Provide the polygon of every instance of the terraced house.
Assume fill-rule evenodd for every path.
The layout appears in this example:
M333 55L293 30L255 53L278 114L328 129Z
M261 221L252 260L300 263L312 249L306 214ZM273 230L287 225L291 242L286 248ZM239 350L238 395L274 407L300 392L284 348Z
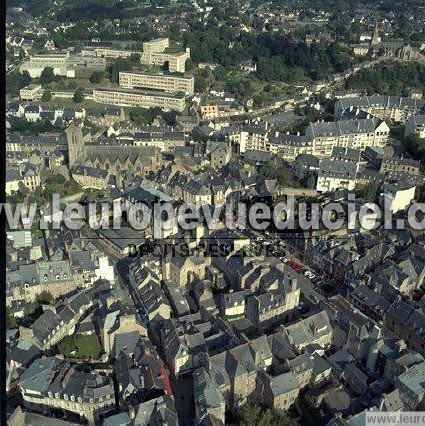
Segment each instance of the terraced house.
M52 408L62 409L76 414L89 421L89 424L94 424L101 414L105 414L113 411L115 407L114 388L110 378L96 370L88 373L57 357L43 357L35 360L23 374L20 379L20 388L25 406L33 410L48 413Z

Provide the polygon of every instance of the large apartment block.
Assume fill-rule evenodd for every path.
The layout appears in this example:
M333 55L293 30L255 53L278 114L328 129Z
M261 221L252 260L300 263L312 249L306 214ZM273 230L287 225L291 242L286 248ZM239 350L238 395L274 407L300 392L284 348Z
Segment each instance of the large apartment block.
M134 53L141 53L135 51L129 50L115 49L108 47L87 47L81 50L81 56L89 56L96 57L109 58L130 57Z
M157 90L169 93L176 92L183 92L187 95L193 95L194 91L194 76L176 76L170 75L139 72L119 72L119 83L121 87L131 89L135 88L142 89Z
M158 38L152 40L148 42L144 42L143 45L143 52L145 53L162 52L167 48L169 47L169 39L167 38Z
M377 95L373 96L367 96L343 99L339 99L335 104L334 111L334 115L335 119L342 119L346 113L351 113L352 111L359 110L380 118L383 120L388 120L396 122L405 122L408 118L425 110L425 100L410 98L406 98L394 96L388 96Z
M305 135L292 135L268 132L267 128L259 126L247 126L239 130L237 139L232 135L228 136L230 140L238 141L241 153L251 150L257 150L270 152L281 155L286 161L294 161L299 154L311 154L320 159L331 157L333 147L351 148L364 150L368 146L386 146L390 130L385 122L377 118L368 119L331 122L323 122L311 123L306 130Z
M93 101L99 103L119 106L140 107L144 108L159 107L165 110L176 110L180 112L184 110L185 106L185 98L184 94L168 94L159 92L125 89L112 89L102 88L93 90Z
M75 77L75 70L68 68L69 53L65 54L46 54L34 55L30 56L29 60L23 62L20 66L20 71L22 74L25 70L30 74L31 78L36 78L40 77L43 71L47 67L52 67L55 75L58 75L70 78Z
M160 38L143 43L143 51L141 61L145 63L161 66L168 62L168 68L170 72L184 72L186 60L190 58L190 49L188 48L184 51L176 52L166 51L169 47L169 38Z
M56 54L43 54L33 55L29 57L29 62L33 64L43 65L45 67L62 67L66 65L69 58L69 53L61 54L54 53Z

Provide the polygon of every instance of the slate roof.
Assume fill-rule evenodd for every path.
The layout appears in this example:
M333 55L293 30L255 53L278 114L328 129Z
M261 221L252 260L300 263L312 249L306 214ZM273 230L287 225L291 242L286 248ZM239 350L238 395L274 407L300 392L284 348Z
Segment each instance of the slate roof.
M270 378L270 388L272 393L274 397L276 397L294 390L298 389L299 385L296 376L295 372L290 371Z
M296 323L285 327L285 331L289 337L290 342L296 347L304 346L309 343L313 343L323 337L332 333L332 328L326 311L320 311L318 313Z
M319 178L330 178L328 177L343 179L348 179L355 180L357 173L357 167L355 163L345 161L341 161L333 159L325 159L320 161L319 172Z
M356 97L352 98L340 99L336 102L335 109L342 110L351 107L365 108L378 107L407 107L412 108L412 107L420 109L425 106L425 100L411 98L392 96L376 95L372 95L374 96Z

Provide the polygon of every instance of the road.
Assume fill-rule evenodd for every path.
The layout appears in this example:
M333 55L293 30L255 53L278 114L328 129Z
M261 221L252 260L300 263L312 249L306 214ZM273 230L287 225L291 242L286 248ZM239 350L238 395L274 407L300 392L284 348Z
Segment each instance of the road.
M15 63L6 73L6 75L8 75L18 68L23 62L23 60L19 61L16 65Z

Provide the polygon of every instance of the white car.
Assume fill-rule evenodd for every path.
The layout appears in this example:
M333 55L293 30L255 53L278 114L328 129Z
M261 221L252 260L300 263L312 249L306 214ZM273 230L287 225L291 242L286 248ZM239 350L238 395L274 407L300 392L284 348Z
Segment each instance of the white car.
M287 263L291 260L289 258L285 257L282 259L283 263Z
M314 274L310 271L308 270L304 272L304 276L310 279L311 279L315 278L315 274Z

